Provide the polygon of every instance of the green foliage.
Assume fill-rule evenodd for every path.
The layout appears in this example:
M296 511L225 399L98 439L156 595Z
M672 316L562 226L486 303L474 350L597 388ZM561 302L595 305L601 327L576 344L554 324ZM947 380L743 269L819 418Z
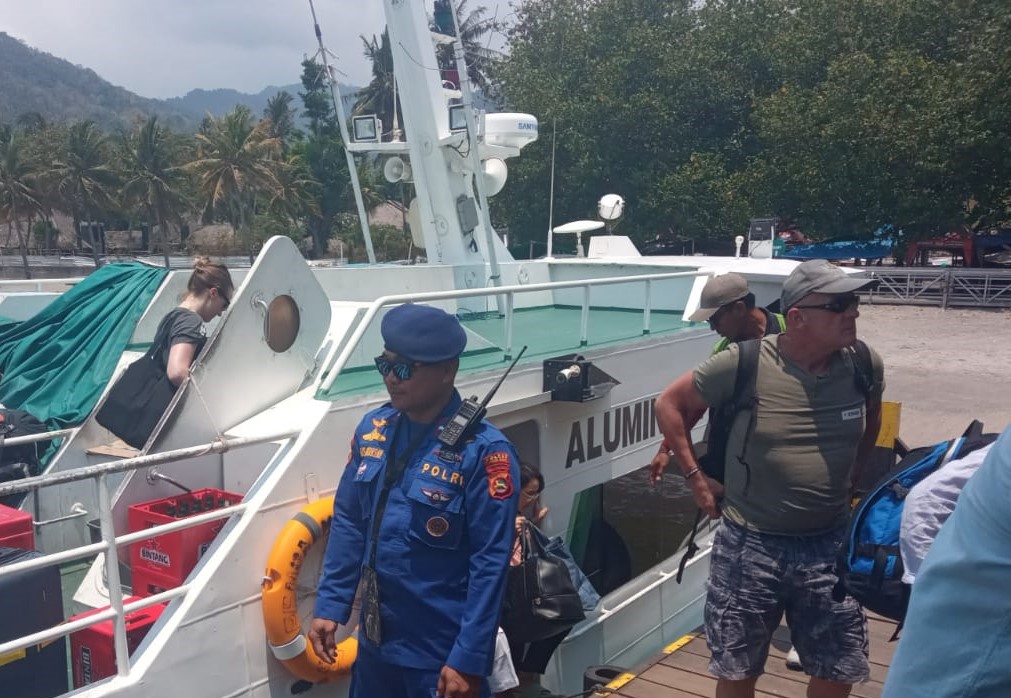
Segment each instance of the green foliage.
M668 0L556 0L521 5L509 34L510 56L493 71L509 108L538 115L542 137L511 162L507 187L493 202L495 216L508 224L515 242L543 238L546 229L553 128L557 128L554 224L593 214L593 203L608 190L624 195L628 204L621 230L641 240L663 231L700 239L742 232L751 216L774 215L790 218L818 237L863 234L891 221L913 236L933 234L961 223L988 224L1007 219L1011 193L1011 53L1006 48L1011 22L1006 5L992 0L965 3L954 0L717 0L703 4Z

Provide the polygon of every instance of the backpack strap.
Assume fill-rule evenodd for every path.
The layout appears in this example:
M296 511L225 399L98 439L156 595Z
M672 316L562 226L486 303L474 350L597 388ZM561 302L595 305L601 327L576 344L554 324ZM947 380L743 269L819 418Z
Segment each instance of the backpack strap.
M746 476L745 493L750 483L750 467L743 459L749 437L756 421L756 411L757 395L756 386L759 354L761 339L753 339L738 342L739 354L733 393L727 404L729 408L720 417L725 420L728 431L735 415L743 409L751 409L751 416L738 460L745 466ZM676 582L680 584L687 563L698 551L698 545L694 542L703 516L702 510L697 508L691 531L675 577Z
M750 483L751 470L749 464L744 460L749 440L757 422L757 378L761 339L750 339L738 343L740 351L733 396L731 400L733 416L744 410L750 410L749 420L737 459L744 467L747 475L743 492L746 496Z
M858 339L853 346L848 349L854 370L854 379L856 386L865 397L865 399L870 397L875 385L873 367L870 350L866 343Z

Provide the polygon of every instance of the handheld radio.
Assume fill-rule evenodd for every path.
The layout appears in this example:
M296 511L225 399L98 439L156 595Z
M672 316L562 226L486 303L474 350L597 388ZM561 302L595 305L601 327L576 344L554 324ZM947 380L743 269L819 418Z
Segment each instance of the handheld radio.
M463 438L485 415L487 405L527 348L525 344L510 365L484 398L479 403L476 395L464 400L443 427L437 438L441 443L450 448L455 448Z

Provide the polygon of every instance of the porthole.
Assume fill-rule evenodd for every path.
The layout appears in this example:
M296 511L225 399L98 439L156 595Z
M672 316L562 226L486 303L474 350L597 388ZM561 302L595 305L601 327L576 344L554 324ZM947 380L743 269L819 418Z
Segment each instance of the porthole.
M281 295L274 298L269 304L265 318L264 329L265 338L268 345L274 352L281 353L287 351L293 344L298 335L300 324L300 314L297 304L290 295Z

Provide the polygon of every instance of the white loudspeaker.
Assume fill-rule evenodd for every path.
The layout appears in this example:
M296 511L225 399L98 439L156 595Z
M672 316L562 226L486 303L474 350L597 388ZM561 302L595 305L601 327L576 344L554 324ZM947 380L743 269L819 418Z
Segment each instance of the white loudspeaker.
M408 208L407 221L410 227L413 244L417 248L425 249L426 247L422 226L420 208L417 198L411 200Z
M486 195L490 197L495 195L501 191L506 181L508 172L506 163L502 159L496 158L489 158L483 162L483 172Z
M384 177L388 182L393 183L404 181L410 181L412 174L411 169L409 164L399 157L393 156L388 159L384 165L383 170Z

